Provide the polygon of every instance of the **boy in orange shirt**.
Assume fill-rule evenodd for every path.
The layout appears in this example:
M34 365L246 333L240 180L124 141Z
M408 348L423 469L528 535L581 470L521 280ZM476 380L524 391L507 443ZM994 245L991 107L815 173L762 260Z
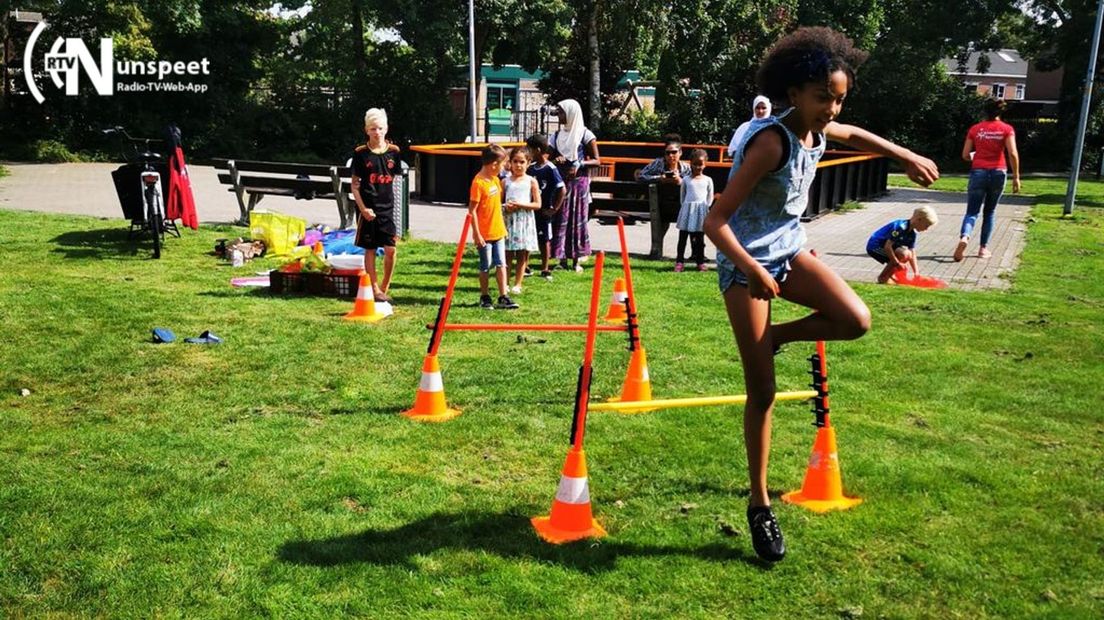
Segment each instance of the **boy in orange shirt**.
M505 244L506 230L502 213L503 188L499 177L506 154L502 147L492 143L481 152L482 168L472 181L469 200L469 213L472 219L473 239L479 251L480 263L480 306L485 309L517 309L518 305L507 296L507 280L505 254ZM497 304L493 303L488 289L489 271L492 265L495 269L499 295Z

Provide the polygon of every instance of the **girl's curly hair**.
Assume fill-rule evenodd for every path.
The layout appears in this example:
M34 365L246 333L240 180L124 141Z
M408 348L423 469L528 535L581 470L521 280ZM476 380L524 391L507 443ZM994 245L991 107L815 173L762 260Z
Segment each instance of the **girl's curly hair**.
M757 76L757 81L762 92L774 101L786 101L789 87L799 87L810 82L827 83L829 75L837 71L843 71L847 76L849 89L854 86L856 69L867 59L867 53L854 47L853 42L843 34L826 27L802 27L781 38L770 48L760 66Z

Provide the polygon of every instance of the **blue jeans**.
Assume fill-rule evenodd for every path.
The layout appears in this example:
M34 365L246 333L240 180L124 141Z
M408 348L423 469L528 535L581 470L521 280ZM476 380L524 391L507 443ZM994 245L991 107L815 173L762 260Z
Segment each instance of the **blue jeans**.
M483 247L479 249L480 272L489 272L492 267L496 267L505 266L506 262L505 257L505 237L494 241L487 241Z
M1005 170L991 169L975 169L970 172L967 192L968 196L966 215L963 220L960 235L966 237L970 236L978 218L980 212L983 217L980 241L981 246L987 245L994 226L994 211L1003 192L1007 175Z

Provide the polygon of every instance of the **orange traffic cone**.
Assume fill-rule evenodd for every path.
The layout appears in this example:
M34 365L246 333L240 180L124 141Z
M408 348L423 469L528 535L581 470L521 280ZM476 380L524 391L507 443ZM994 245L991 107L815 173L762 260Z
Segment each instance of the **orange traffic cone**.
M620 395L608 399L609 402L624 402L647 401L652 400L652 392L646 355L643 345L638 345L633 351ZM623 413L641 413L655 409L631 409L618 409Z
M603 320L610 323L623 323L627 321L626 302L628 298L625 281L623 278L616 278L614 284L609 306L608 311Z
M582 449L573 447L567 454L558 489L552 505L550 515L546 517L533 517L531 521L539 536L546 541L555 544L560 544L586 538L595 538L607 536L606 532L593 517L590 502L585 454Z
M414 405L411 409L404 411L402 415L416 421L435 422L444 422L461 414L459 410L448 408L446 401L441 373L437 356L433 354L427 354L424 359L422 374Z
M361 275L356 298L353 310L342 317L346 320L364 322L376 322L386 317L387 315L378 311L375 304L373 290L371 284L367 275Z
M850 508L863 502L861 498L848 498L843 495L841 478L834 427L826 426L818 429L803 485L801 490L787 493L782 496L783 500L819 513Z

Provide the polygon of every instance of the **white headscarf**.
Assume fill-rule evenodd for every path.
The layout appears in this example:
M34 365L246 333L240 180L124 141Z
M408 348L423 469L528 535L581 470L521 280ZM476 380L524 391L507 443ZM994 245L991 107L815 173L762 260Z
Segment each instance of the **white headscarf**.
M558 107L564 112L565 122L560 128L556 135L555 146L557 151L568 161L573 162L578 160L578 153L586 128L583 123L581 106L575 99L566 99L558 103Z
M767 112L767 116L770 116L772 109L770 98L760 95L754 98L752 105L752 117L737 128L734 133L727 149L730 157L734 157L741 141L744 135L750 126L752 120L756 120L755 109L761 102L766 104Z
M764 103L766 106L766 115L770 116L772 109L772 105L770 100L767 96L759 95L754 98L752 105L753 118L755 118L755 110L760 103Z

